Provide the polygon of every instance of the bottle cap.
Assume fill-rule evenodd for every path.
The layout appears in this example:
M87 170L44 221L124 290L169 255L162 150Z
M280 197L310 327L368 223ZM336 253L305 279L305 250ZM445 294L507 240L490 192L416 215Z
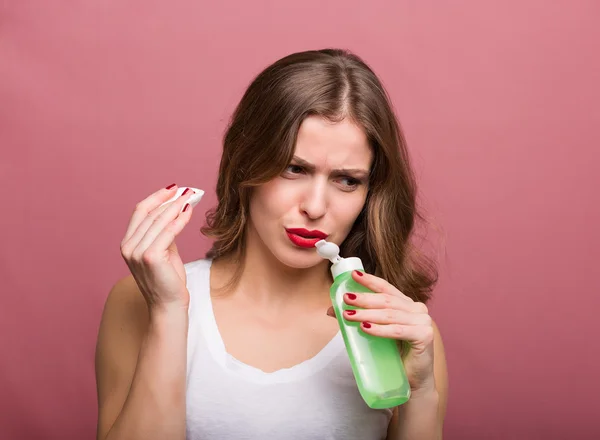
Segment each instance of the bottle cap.
M332 263L331 272L334 278L335 278L343 273L354 270L360 270L364 271L364 267L360 258L356 257L343 258L339 256L339 247L334 243L328 242L325 240L320 240L315 245L318 254L325 259L329 259Z

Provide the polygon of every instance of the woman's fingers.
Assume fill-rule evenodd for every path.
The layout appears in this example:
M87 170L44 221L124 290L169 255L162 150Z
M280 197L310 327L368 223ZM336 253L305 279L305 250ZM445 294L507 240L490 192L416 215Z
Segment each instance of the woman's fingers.
M144 253L145 262L151 264L157 261L162 256L166 255L165 250L169 248L174 241L176 237L185 227L191 218L193 207L189 204L186 203L182 211L174 221L170 221L161 229L157 228L158 233L154 236L154 231L149 230L146 238L145 236L144 241L148 240L149 245L145 248ZM144 242L140 247L145 244Z
M361 310L349 309L344 311L344 317L347 321L364 322L368 322L374 324L379 324L383 325L390 324L398 324L412 326L416 326L423 325L427 326L431 325L432 321L431 317L427 314L413 313L407 311L394 309L365 309Z
M407 296L402 293L402 292L385 280L379 277L363 272L358 271L354 270L352 274L353 280L362 285L366 287L373 292L381 293L385 293L396 296L408 302L413 302L413 300Z
M386 293L367 293L363 294L359 293L353 293L349 292L344 295L344 302L348 305L358 308L369 309L391 309L404 310L413 313L428 313L428 309L424 303L411 301L410 302L399 296Z
M410 342L413 348L424 349L432 344L434 335L433 327L430 325L414 325L392 324L385 325L368 322L365 321L360 323L362 331L370 335Z
M134 249L138 246L140 242L145 235L148 230L152 225L156 218L166 210L168 206L167 205L161 206L155 209L146 216L138 226L134 232L125 243L124 249L131 251L128 254L132 254Z
M147 217L138 228L130 240L132 243L137 243L134 248L132 255L133 260L140 260L148 248L152 246L155 251L164 251L171 243L176 235L175 231L181 226L181 230L189 220L191 212L191 206L188 206L184 214L183 210L193 192L192 190L187 190L178 199L171 203L157 209L158 213ZM159 244L155 242L161 233L166 229L170 229L163 237ZM165 236L167 238L172 236L171 240L164 247L160 248L160 244L165 243ZM175 225L169 225L183 216L182 220Z
M164 202L170 199L175 193L177 189L177 185L173 184L152 194L142 201L137 204L129 223L124 237L122 241L122 245L129 241L140 225L148 216L152 212Z

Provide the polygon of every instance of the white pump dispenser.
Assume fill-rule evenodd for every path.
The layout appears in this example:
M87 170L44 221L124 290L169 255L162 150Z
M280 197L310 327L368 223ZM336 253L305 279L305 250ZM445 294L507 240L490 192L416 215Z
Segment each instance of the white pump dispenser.
M343 258L339 256L340 249L336 244L325 240L320 240L315 245L317 249L317 253L323 258L329 260L333 263L331 268L331 272L334 278L345 272L356 270L364 271L364 267L360 258L356 257Z

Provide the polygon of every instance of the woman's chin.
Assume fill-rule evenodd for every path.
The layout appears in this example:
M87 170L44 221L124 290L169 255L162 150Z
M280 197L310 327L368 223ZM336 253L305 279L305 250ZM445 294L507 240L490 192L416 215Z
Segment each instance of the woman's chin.
M295 269L308 269L317 266L325 261L316 253L316 250L302 249L287 249L282 252L278 252L275 256L281 263L288 267Z

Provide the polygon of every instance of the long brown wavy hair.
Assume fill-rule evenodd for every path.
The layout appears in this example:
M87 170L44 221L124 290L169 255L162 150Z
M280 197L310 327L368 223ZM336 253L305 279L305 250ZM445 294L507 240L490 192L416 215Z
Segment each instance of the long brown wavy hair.
M361 258L366 271L385 279L415 301L427 302L437 278L437 269L431 260L418 251L411 240L416 220L424 220L417 210L417 188L405 140L386 91L372 69L356 55L338 48L295 53L280 59L260 73L249 86L237 107L226 130L217 186L218 205L207 213L207 225L201 229L203 234L215 240L206 257L216 259L228 256L241 263L244 253L251 189L281 175L293 157L298 129L306 117L316 115L334 122L348 118L364 129L374 155L369 181L369 189L365 205L341 248L341 256L357 256ZM238 279L243 268L239 266L239 272L233 277Z

